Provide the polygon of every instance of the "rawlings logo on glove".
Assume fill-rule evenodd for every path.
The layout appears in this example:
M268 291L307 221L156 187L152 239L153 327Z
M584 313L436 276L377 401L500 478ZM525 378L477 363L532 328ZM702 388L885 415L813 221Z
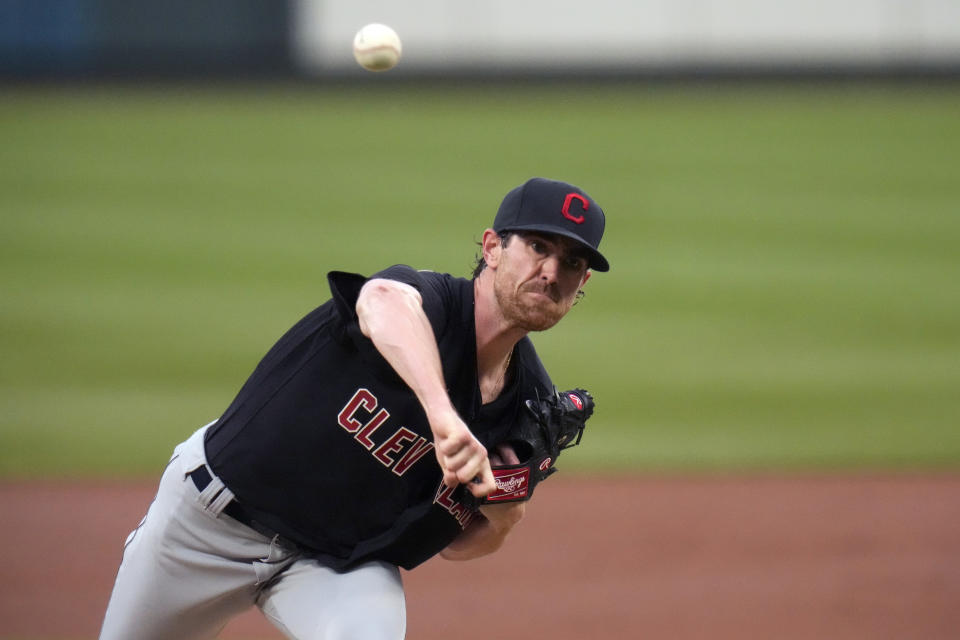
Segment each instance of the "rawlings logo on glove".
M554 394L546 399L526 400L527 412L508 435L505 442L511 446L521 462L517 464L493 465L492 469L497 488L484 499L476 499L467 491L462 492L461 501L472 507L484 504L530 500L537 484L552 474L557 470L554 464L561 451L580 443L586 420L592 415L595 405L592 397L586 390L578 388Z
M530 486L530 468L523 466L518 468L515 464L493 468L496 490L486 497L486 502L501 502L527 499Z

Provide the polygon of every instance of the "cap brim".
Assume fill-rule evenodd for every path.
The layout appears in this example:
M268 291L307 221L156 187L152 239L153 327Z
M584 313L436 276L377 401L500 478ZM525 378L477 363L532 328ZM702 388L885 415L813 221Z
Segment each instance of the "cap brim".
M575 241L588 255L588 267L594 271L605 272L609 271L609 264L605 257L598 251L591 246L587 244L579 237L575 234L563 228L549 225L534 225L511 225L498 230L501 231L536 231L565 237Z

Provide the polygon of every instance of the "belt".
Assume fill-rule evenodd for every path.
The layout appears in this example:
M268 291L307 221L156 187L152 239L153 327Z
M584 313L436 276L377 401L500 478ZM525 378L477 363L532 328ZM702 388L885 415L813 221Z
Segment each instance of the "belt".
M290 544L273 531L255 520L243 506L239 502L234 499L229 502L222 512L237 521L265 536L266 537ZM196 469L188 474L192 480L198 491L202 492L212 481L212 476L206 465Z

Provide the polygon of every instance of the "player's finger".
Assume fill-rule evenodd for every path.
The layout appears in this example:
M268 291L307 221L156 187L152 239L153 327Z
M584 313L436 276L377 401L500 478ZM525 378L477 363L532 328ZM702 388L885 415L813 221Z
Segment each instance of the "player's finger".
M469 431L465 430L458 433L450 435L439 440L435 445L439 453L445 456L454 456L464 450L470 450L474 448L482 446Z
M467 445L461 448L454 453L450 454L442 454L442 466L455 470L464 482L469 481L475 475L479 468L487 459L487 451L479 441L473 440Z
M444 475L444 484L450 488L454 488L460 484L467 484L473 481L477 478L482 478L482 466L486 461L486 457L479 455L476 457L455 463L451 463L449 459L443 459L440 465Z
M444 485L452 489L457 487L460 483L456 473L452 471L444 471L444 477L443 481Z
M479 469L479 471L467 485L468 490L476 497L484 497L494 491L496 486L493 474L488 462Z
M445 457L441 455L439 451L436 451L436 458L443 474L443 484L450 488L454 488L460 483L457 477L456 471L448 466L445 460Z
M502 443L496 447L496 453L494 454L498 459L500 461L493 464L511 465L518 464L521 462L512 446L506 443Z
M455 470L460 481L464 483L472 481L478 476L482 476L483 469L490 467L486 449L478 443L476 447L472 447L469 451L463 451L449 460L451 468Z
M464 482L471 493L479 498L485 496L494 490L497 486L493 476L493 472L490 467L490 461L484 458L472 473L469 482L465 481Z

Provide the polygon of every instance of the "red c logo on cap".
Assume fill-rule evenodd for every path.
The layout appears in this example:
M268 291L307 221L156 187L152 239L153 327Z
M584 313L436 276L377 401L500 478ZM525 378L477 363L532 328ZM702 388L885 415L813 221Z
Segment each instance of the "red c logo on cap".
M566 195L564 203L561 210L563 216L577 224L582 224L585 220L585 216L574 216L569 211L572 200L576 199L580 201L582 205L582 209L585 211L589 208L589 204L586 198L576 193L570 193Z

